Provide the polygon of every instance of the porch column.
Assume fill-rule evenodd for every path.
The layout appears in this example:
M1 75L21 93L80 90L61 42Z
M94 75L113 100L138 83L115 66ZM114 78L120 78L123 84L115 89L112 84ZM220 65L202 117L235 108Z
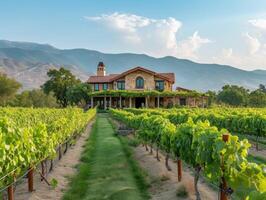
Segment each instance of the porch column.
M91 98L91 107L93 108L94 107L93 96Z
M112 108L112 97L110 96L109 108Z
M157 99L157 108L161 107L160 106L160 98L158 94Z
M106 100L106 96L104 96L104 110L106 110L106 102L107 104Z
M146 95L145 100L145 107L148 108L148 97Z
M121 110L122 107L122 97L120 95L119 106Z
M133 98L129 97L129 108L133 107L132 106L132 99Z

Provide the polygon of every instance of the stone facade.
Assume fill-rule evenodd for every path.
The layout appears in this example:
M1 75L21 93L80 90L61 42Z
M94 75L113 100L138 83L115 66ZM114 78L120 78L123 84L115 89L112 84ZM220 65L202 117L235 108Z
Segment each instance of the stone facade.
M139 70L134 72L133 72L126 75L116 80L111 83L108 83L108 89L111 90L117 90L117 82L121 81L125 81L125 90L135 90L139 91L144 90L156 90L155 81L163 81L164 83L164 91L172 91L172 85L173 85L170 81L164 80L149 73ZM136 80L139 76L140 77L144 79L144 88L139 89L137 88L136 87ZM99 89L101 92L102 88L102 84L99 84Z
M144 90L154 90L155 88L155 81L154 76L148 73L139 70L134 72L133 72L125 76L125 89L128 90L139 90L137 89L136 88L136 80L138 77L142 77L144 80Z
M115 74L105 75L105 67L104 65L101 61L97 67L97 76L91 76L88 81L92 86L92 89L95 90L99 91L104 90L104 85L108 84L108 86L107 90L117 90L122 88L118 88L118 83L122 81L125 84L124 87L125 90L135 90L139 91L144 90L157 90L156 85L156 81L160 81L160 85L161 87L163 83L163 87L160 91L164 90L165 91L172 91L172 87L174 83L175 79L174 77L174 73L157 73L141 67L137 67L127 71L121 74ZM141 77L144 81L144 87L142 88L137 88L136 85L136 81L138 77Z

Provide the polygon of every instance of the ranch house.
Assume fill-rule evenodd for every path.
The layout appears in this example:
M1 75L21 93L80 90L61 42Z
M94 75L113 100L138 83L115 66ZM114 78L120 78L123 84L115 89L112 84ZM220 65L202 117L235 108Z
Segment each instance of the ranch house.
M103 62L99 62L97 69L97 75L93 76L90 76L87 82L91 85L93 91L91 95L91 101L90 103L91 107L98 106L103 109L112 108L144 108L142 107L150 108L163 107L182 106L201 107L205 107L207 103L207 97L197 92L189 90L184 88L178 87L173 92L173 86L175 83L175 73L158 73L142 67L136 67L119 74L106 74L106 68Z

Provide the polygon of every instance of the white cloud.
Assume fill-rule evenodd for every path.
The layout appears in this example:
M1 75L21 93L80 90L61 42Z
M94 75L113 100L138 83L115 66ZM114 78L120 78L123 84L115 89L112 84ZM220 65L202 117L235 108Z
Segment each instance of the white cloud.
M249 20L248 22L253 25L253 28L253 29L248 30L253 34L247 33L242 34L243 43L241 46L241 44L233 50L231 47L232 53L228 50L230 56L227 55L226 51L223 50L221 54L213 59L214 62L217 62L222 64L226 64L238 67L244 69L249 69L266 68L266 58L265 60L266 52L266 43L264 33L265 35L266 25L266 20L261 19L258 19L254 20ZM254 28L255 28L259 30L254 30Z
M145 27L146 26L150 24L154 20L147 18L131 14L120 14L116 12L110 15L106 15L104 14L98 17L85 17L86 19L94 21L99 21L105 23L106 23L111 27L118 30L126 32L136 32L137 28Z
M180 21L176 19L171 17L164 19L154 19L136 15L130 14L119 13L115 12L115 13L108 15L104 14L96 17L85 17L87 20L92 21L103 24L103 25L120 34L121 37L126 44L129 49L134 51L138 50L138 52L146 53L155 56L164 56L169 55L176 56L184 58L197 58L197 53L201 46L205 44L210 42L210 40L206 38L202 38L198 33L197 30L193 35L182 41L177 41L177 34L182 25Z
M266 58L265 60L266 52L266 45L259 45L261 46L259 50L255 51L257 52L252 54L250 52L242 53L239 51L233 51L233 49L231 48L226 49L222 49L221 54L217 56L212 58L212 61L216 63L229 65L237 67L244 69L254 69L263 68L263 66L265 70L266 62Z
M255 19L247 21L252 24L254 27L264 30L266 30L266 19Z
M197 56L196 54L200 47L204 44L210 43L211 42L210 40L206 38L202 38L201 35L200 37L197 30L194 34L187 39L179 42L177 46L177 52L179 56L187 58L197 58Z
M233 55L233 49L231 48L227 48L229 49L223 49L222 52L222 56L225 58L231 58Z
M179 33L182 26L182 22L172 17L161 19L155 19L131 14L114 12L116 13L104 14L94 17L83 17L89 21L100 24L110 33L110 38L114 39L112 42L116 43L116 47L121 49L118 51L126 51L130 52L143 53L158 57L170 55L181 58L185 58L200 62L214 62L222 64L226 64L239 67L243 69L251 69L265 67L266 65L266 19L261 18L249 20L248 23L252 25L247 33L242 34L243 37L235 38L237 43L232 42L232 47L226 48L225 49L223 41L216 41L216 48L213 44L209 49L205 48L202 49L203 46L212 42L212 40L201 35L196 31L191 35L186 37ZM183 39L179 39L181 35Z
M249 53L252 55L258 52L261 46L261 44L257 38L253 37L248 33L247 32L244 36L246 40L246 42L249 48Z

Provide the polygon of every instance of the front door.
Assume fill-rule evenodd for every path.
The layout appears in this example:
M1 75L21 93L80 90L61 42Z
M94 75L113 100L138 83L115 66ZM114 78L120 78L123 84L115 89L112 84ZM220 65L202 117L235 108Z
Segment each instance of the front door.
M140 108L145 107L145 97L139 97L135 98L135 108Z

